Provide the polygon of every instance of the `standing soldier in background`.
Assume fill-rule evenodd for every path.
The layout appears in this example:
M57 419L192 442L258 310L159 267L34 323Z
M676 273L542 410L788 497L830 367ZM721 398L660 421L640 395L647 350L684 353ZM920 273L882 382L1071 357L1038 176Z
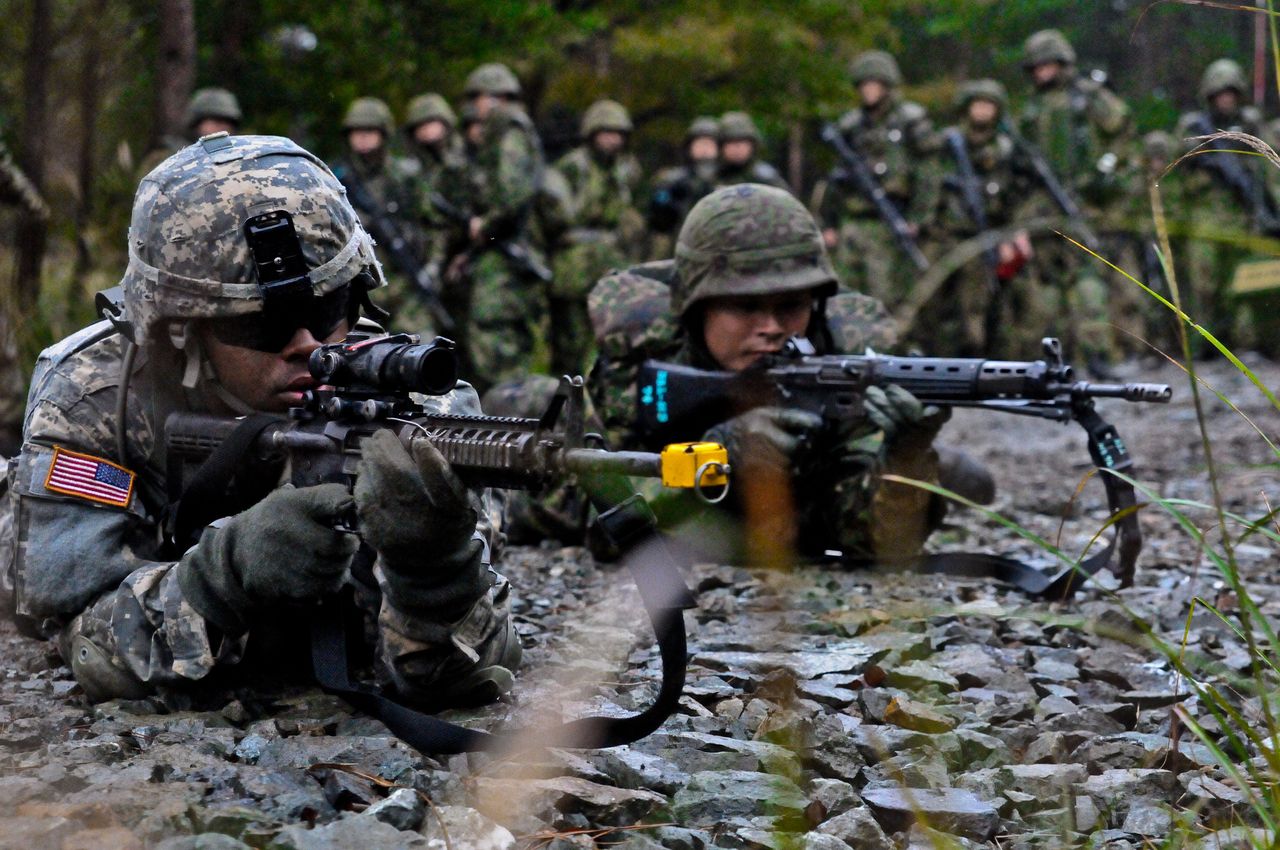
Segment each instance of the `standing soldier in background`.
M1124 203L1124 191L1117 176L1132 139L1132 122L1128 106L1104 84L1102 74L1086 77L1076 72L1076 52L1060 31L1051 29L1034 33L1025 41L1023 65L1034 87L1019 119L1021 135L1042 152L1049 167L1080 204L1087 219L1095 220L1110 215ZM1068 343L1075 342L1094 373L1105 376L1115 345L1109 322L1109 305L1121 312L1132 311L1139 294L1133 285L1110 274L1104 281L1101 268L1084 253L1052 232L1037 240L1038 263L1046 280L1058 286L1064 314L1072 317ZM1105 256L1119 248L1121 237L1093 247ZM1081 242L1081 234L1068 228L1064 230Z
M0 295L0 457L15 455L21 444L22 420L25 408L26 385L25 370L19 362L18 340L15 335L17 324L14 286L16 282L6 275ZM0 204L15 207L22 216L39 221L48 221L50 210L36 188L13 159L5 143L0 138ZM9 254L5 249L0 256Z
M915 342L938 356L977 356L1034 355L1054 315L1044 289L1031 273L1032 244L1026 231L1013 229L1034 198L1035 180L1009 134L1000 129L1000 121L1008 106L1004 86L990 79L965 82L959 89L955 106L959 123L943 131L945 177L931 233L941 242L932 253L947 263L946 252L965 242L980 248L982 238L990 244L962 265L923 309L916 325Z
M513 72L503 64L491 63L478 67L467 78L464 93L478 123L472 128L475 138L467 183L469 193L463 251L451 259L449 274L466 285L469 296L468 325L463 335L467 341L468 375L482 392L494 383L529 372L540 340L545 338L545 299L542 282L532 273L530 265L514 261L512 249L539 262L536 254L530 255L529 231L543 177L544 163L540 139L520 100L521 87ZM509 250L498 249L503 242Z
M138 170L138 178L144 176L170 156L193 141L216 132L239 133L243 119L243 114L236 95L224 88L206 87L195 90L188 103L185 122L186 136L164 135L161 139L159 145L144 156Z
M441 193L453 178L449 175L459 175L467 168L462 144L457 132L457 116L444 98L436 93L427 93L414 97L407 106L404 129L407 142L420 167L414 181L417 210L424 230L422 257L428 274L436 286L441 286L450 233L454 227L431 202L432 193ZM456 320L456 316L445 302L445 310ZM444 292L440 292L441 299L447 302Z
M1184 163L1185 238L1173 250L1186 313L1230 345L1269 345L1274 352L1277 341L1257 339L1256 330L1239 309L1229 290L1238 265L1252 254L1263 252L1275 256L1277 244L1267 237L1280 236L1280 215L1269 183L1275 179L1276 169L1241 141L1216 140L1207 147L1225 152L1199 153ZM1182 115L1176 134L1183 142L1182 154L1202 144L1192 139L1221 131L1250 134L1274 145L1265 128L1260 110L1244 101L1248 88L1241 66L1229 58L1211 62L1202 77L1199 89L1202 110ZM1261 309L1266 306L1258 295L1259 303L1249 305Z
M648 255L651 259L666 259L672 255L676 235L693 205L714 189L719 162L718 121L711 116L700 116L690 124L683 141L684 164L661 170L655 175L648 210L648 225L651 237Z
M633 127L629 114L621 104L611 100L593 102L582 118L581 131L582 144L560 159L556 167L570 185L572 221L554 262L554 279L550 291L551 362L553 374L582 374L587 366L593 340L586 305L586 294L599 278L612 269L621 268L638 255L643 229L643 221L633 202L641 177L640 165L627 147Z
M372 97L360 97L350 103L342 124L348 151L333 164L333 171L347 190L349 200L377 244L377 253L383 264L389 284L385 302L392 315L390 330L430 333L430 319L414 290L424 272L423 237L416 215L415 185L420 169L416 161L392 155L388 145L395 128L391 112L385 101Z
M759 129L749 114L741 111L726 112L720 119L718 131L720 160L716 183L717 187L751 182L768 185L789 190L790 188L784 179L772 165L758 158L763 142Z
M903 98L899 90L902 80L898 64L890 54L876 50L860 54L851 65L851 75L862 102L859 108L848 111L839 119L838 128L854 152L860 155L906 222L913 236L918 236L937 203L938 191L936 156L940 144L924 107ZM815 191L812 207L823 228L823 239L847 285L885 302L891 308L910 292L913 268L896 245L890 224L881 218L871 198L861 193L839 166L832 173L821 192Z

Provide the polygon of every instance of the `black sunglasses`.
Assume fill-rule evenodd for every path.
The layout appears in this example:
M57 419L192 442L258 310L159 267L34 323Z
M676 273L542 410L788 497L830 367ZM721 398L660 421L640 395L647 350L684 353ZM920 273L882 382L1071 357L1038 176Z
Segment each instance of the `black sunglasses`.
M344 321L352 326L358 316L360 301L351 297L352 286L345 285L338 289L320 296L309 293L299 296L290 296L270 304L262 312L211 320L207 323L213 336L223 344L271 353L281 352L300 328L306 328L317 341L323 341L333 334Z

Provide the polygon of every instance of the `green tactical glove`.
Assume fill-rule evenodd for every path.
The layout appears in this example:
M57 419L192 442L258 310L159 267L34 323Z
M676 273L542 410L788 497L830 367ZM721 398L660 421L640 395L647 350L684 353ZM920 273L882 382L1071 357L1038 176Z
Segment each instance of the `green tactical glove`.
M393 606L407 613L430 611L432 616L451 620L462 616L490 587L489 576L481 557L483 545L474 535L477 518L466 488L437 449L425 440L414 441L412 457L394 433L381 429L363 442L354 495L363 538L381 555L384 577Z
M932 405L926 406L907 390L900 386L891 384L886 389L874 385L867 389L864 398L864 409L868 418L884 434L885 443L896 443L912 440L928 445L950 416L950 410Z
M755 463L781 464L791 459L805 436L822 425L821 417L811 412L795 408L761 407L748 411L710 428L703 439L725 445L731 463L748 465Z
M185 598L197 612L228 635L239 635L248 629L248 615L252 610L280 602L310 602L339 589L359 542L353 536L334 529L353 504L352 496L341 484L325 484L310 487L278 489L249 509L205 530L199 541L178 564L178 581Z

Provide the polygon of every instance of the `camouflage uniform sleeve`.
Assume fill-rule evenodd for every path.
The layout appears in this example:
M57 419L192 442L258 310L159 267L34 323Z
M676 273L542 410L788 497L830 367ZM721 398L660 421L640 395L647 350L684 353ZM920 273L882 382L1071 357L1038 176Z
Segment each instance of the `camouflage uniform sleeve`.
M465 694L457 691L473 672L495 665L513 667L519 658L519 644L511 619L510 583L490 566L501 546L501 506L492 493L473 491L472 498L477 517L476 535L484 545L484 562L492 585L461 619L445 622L396 609L384 587L378 618L378 642L379 678L405 696L423 703L440 703ZM429 411L439 413L478 414L482 411L475 391L465 383L448 396L419 399ZM380 563L374 568L380 584L385 581Z
M175 562L157 558L159 539L157 511L143 500L144 482L138 481L126 507L111 507L51 492L46 485L56 446L106 458L114 456L104 433L116 395L113 388L88 394L68 405L60 405L56 393L35 403L28 419L27 440L17 464L12 499L17 540L13 557L19 614L41 621L45 632L58 632L61 651L90 699L137 695L162 687L185 684L204 678L216 665L238 662L246 638L212 636L203 618L187 603L178 585Z
M1125 135L1130 128L1130 109L1123 99L1104 86L1097 86L1088 104L1088 118L1099 131L1104 141L1109 143L1118 140Z
M0 141L0 200L20 206L33 218L44 221L49 217L49 210L38 191L14 161L7 147Z
M526 131L518 127L511 127L499 138L494 178L490 185L485 214L482 218L483 231L488 234L515 232L533 200L542 166L537 150Z

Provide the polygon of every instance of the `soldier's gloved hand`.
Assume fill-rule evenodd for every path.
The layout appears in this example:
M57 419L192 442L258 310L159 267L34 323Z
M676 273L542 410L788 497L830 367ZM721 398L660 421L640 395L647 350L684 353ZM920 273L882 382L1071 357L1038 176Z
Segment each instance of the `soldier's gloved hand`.
M407 613L428 612L435 618L450 619L461 617L489 588L489 576L481 557L483 546L474 536L477 518L467 490L438 450L424 439L413 442L413 456L389 430L379 430L364 441L354 494L362 535L380 554L388 594L394 607Z
M282 602L310 602L339 589L359 542L353 536L334 529L353 504L352 496L341 484L325 484L310 487L278 489L249 509L205 530L199 542L184 556L177 569L182 594L198 613L231 636L243 633L248 627L248 615L254 609Z
M804 436L822 425L821 417L811 412L795 408L761 407L746 412L710 428L704 436L705 440L720 443L726 447L731 464L750 464L754 462L780 463L792 459Z
M924 405L910 392L900 386L891 384L886 388L872 386L867 389L864 398L864 409L869 420L883 432L886 443L899 442L908 439L930 442L950 416L950 409Z

